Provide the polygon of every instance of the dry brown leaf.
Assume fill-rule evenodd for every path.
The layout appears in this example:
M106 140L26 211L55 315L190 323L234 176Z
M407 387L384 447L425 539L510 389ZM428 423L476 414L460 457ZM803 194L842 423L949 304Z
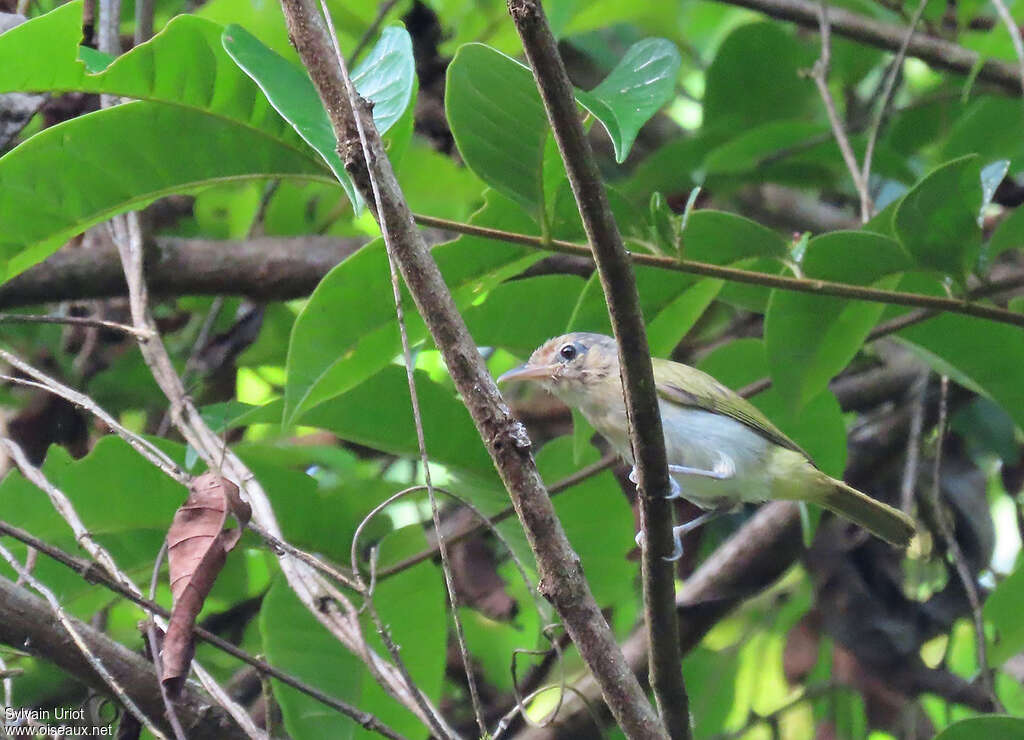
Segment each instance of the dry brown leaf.
M177 510L167 535L170 586L173 598L173 607L162 651L162 680L171 694L175 696L184 684L194 652L192 629L205 600L226 561L227 553L236 545L251 514L251 507L240 499L238 486L210 471L192 480L189 487L190 493L184 504ZM241 526L228 530L224 529L228 513L234 515Z

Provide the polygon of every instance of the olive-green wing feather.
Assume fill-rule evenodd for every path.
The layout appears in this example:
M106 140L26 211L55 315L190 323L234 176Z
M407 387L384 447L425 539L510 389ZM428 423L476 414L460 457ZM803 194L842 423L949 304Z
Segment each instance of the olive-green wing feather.
M658 395L667 400L681 405L728 416L745 425L774 443L802 454L810 460L810 455L779 429L758 409L748 401L706 373L686 365L654 357L652 361Z

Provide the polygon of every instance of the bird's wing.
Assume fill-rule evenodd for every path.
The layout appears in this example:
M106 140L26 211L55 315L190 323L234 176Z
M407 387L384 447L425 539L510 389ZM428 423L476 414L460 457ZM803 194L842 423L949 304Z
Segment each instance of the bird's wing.
M681 405L727 416L743 424L774 443L800 453L813 462L810 455L779 429L754 405L706 373L686 365L654 357L653 362L656 386L659 396L668 401Z

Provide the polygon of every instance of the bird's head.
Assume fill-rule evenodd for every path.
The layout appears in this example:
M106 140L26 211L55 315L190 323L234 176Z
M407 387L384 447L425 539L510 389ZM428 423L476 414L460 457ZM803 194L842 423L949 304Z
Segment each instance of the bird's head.
M498 379L498 383L514 381L533 381L571 405L584 407L593 403L595 394L603 390L608 379L613 380L615 389L619 389L619 367L617 347L613 338L604 335L578 332L564 335L550 339L533 352L528 362L501 375Z

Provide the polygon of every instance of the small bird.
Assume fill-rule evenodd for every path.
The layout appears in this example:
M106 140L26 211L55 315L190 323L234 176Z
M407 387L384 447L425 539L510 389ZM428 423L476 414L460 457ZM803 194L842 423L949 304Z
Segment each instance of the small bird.
M790 500L814 503L851 520L892 544L906 546L915 532L913 520L904 513L870 497L819 470L808 455L747 400L702 371L680 363L653 358L653 371L659 400L672 488L671 498L681 496L708 511L692 521L674 528L675 550L669 560L678 559L682 553L681 537L687 532L743 503L773 500ZM634 466L619 370L617 345L612 337L592 333L571 333L548 340L533 353L528 362L499 376L498 381L534 381L567 404L578 409L626 461ZM636 483L635 466L630 478Z

